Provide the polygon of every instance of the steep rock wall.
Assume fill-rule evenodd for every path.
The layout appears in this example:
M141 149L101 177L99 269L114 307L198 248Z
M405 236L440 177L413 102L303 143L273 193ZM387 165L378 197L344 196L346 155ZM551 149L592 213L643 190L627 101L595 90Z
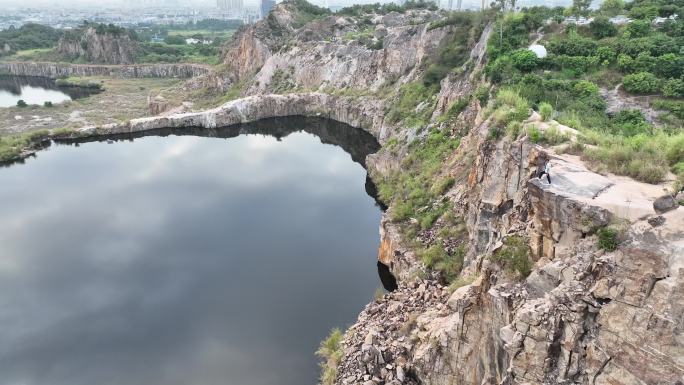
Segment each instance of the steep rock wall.
M315 27L309 27L308 32L316 37L315 41L308 41L304 30L303 42L269 57L255 77L255 83L249 92L263 92L280 88L285 76L292 86L307 89L317 89L321 87L328 87L332 89L342 89L347 88L375 92L385 85L410 81L425 60L435 55L439 46L450 33L451 27L430 29L429 24L434 18L434 14L429 12L415 12L412 19L407 15L392 15L376 18L372 27L382 38L382 45L381 49L371 48L346 36L361 33L351 21L343 17L330 17L326 23L321 22ZM319 40L321 36L328 40Z
M138 47L137 42L133 41L127 33L123 33L101 32L91 27L83 30L79 35L71 34L67 34L59 40L56 50L57 54L65 58L76 59L83 59L91 63L114 64L130 64L134 63Z
M621 245L616 251L608 253L597 249L594 230L613 221L615 214L585 196L596 196L595 183L577 183L561 188L548 186L533 178L537 156L546 150L523 139L513 142L506 139L494 142L487 139L488 125L487 120L477 125L463 141L446 173L458 178L456 185L447 195L467 221L470 234L470 249L462 275L476 280L458 289L446 300L418 314L414 323L397 318L386 320L381 329L386 340L375 341L373 347L392 352L379 363L365 360L363 352L373 349L354 343L373 331L384 311L391 311L392 302L403 304L416 299L390 295L384 308L362 313L347 339L339 384L351 384L372 374L378 384L418 383L436 385L459 384L674 384L684 380L684 320L681 316L684 303L684 207L665 214L650 224L656 213L627 224ZM488 260L488 255L502 247L502 240L511 235L520 235L529 241L535 263L532 273L523 281L512 280L508 273ZM413 285L410 273L421 261L402 247L402 240L391 221L386 219L379 259L394 269L400 279L400 288ZM559 184L578 173L591 173L569 159L549 153ZM408 381L396 382L396 375L386 371L383 378L379 367L397 367L410 374ZM396 341L411 341L398 353L391 347ZM434 294L420 292L419 299L442 292L436 288ZM587 180L600 180L601 176L595 174Z

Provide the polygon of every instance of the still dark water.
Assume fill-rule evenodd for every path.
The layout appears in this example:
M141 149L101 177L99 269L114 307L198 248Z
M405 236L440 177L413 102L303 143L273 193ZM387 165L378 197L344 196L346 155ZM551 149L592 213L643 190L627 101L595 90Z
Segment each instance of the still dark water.
M380 284L375 266L380 211L366 191L366 172L359 162L378 145L366 134L350 127L323 121L292 119L199 133L221 137L153 136L112 143L100 142L54 146L23 164L0 169L0 385L313 385L319 375L314 351L333 326L349 326ZM278 138L253 132L277 133ZM291 132L302 127L310 132Z
M38 77L18 76L0 75L0 107L7 107L16 106L19 100L23 100L28 104L43 105L46 101L55 104L83 97L99 92L99 90L88 89L79 87L58 87L53 79Z

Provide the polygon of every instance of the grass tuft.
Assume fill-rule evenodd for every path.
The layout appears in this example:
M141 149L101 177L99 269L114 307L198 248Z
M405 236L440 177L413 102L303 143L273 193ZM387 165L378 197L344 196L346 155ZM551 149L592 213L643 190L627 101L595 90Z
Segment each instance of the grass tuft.
M320 380L322 385L334 385L337 375L337 370L343 354L341 343L343 336L343 334L339 328L333 328L327 338L322 341L316 353L323 360L320 364L321 370L321 375Z

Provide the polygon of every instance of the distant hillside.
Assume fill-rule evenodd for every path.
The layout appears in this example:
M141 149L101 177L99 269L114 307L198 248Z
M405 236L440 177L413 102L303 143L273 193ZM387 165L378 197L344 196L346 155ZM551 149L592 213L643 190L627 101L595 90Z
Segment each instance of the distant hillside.
M0 31L0 56L9 55L18 51L45 48L50 48L56 45L62 34L61 31L47 26L29 23L17 28L12 27L8 29Z

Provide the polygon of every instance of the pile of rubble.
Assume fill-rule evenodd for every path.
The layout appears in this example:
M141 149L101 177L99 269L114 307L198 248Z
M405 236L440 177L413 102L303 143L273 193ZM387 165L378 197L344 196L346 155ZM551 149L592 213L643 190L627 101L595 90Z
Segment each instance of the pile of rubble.
M416 279L412 282L400 285L398 289L367 305L360 315L356 323L348 330L342 343L345 352L344 357L338 368L339 377L336 383L347 385L383 385L418 384L413 374L410 359L410 352L417 338L418 316L429 310L445 314L449 311L446 303L449 297L448 289L440 284L433 278L428 279Z

